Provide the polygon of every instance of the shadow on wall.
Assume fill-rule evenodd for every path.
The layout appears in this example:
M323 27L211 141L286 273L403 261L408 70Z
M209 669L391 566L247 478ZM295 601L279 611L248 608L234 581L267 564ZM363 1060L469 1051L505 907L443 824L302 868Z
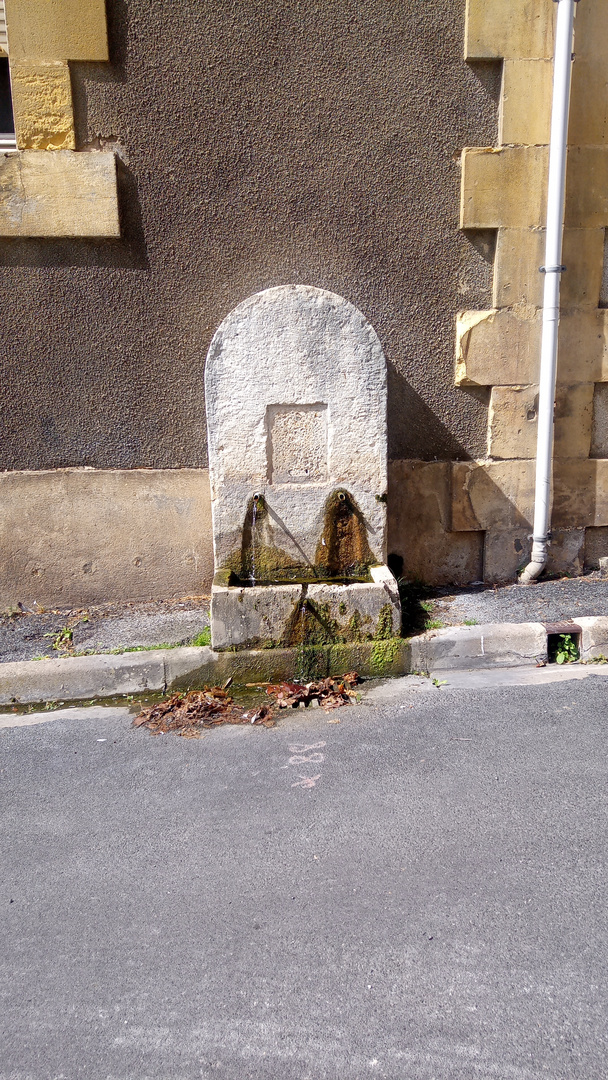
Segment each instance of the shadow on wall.
M409 458L425 460L470 460L470 455L401 373L389 364L388 369L388 454L389 460ZM468 393L477 400L486 411L489 405L490 387L461 388L460 393Z
M389 565L394 565L396 555L403 559L402 575L406 580L420 582L430 585L465 584L483 579L483 533L470 531L452 532L452 462L427 462L416 460L389 461L388 482L388 539Z
M459 442L400 374L389 368L389 442L388 551L393 563L402 558L404 579L432 585L467 584L476 581L504 583L517 581L517 572L529 561L534 501L535 459L472 461ZM585 564L596 563L605 540L602 530L608 526L608 500L602 497L608 487L603 460L575 459L556 462L552 522L553 535L547 574L581 574ZM487 409L490 388L468 389Z
M529 561L533 512L535 460L531 459L483 462L427 462L410 460L392 461L389 466L389 552L403 558L403 577L433 585L464 584L482 580L490 584L515 582L518 571ZM581 574L585 565L597 560L607 541L608 504L605 462L586 459L556 461L552 521L552 538L547 574Z

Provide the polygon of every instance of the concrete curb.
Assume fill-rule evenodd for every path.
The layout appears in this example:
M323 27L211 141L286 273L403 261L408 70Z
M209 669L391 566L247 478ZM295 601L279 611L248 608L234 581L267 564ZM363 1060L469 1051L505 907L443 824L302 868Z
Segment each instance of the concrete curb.
M295 648L216 653L209 647L182 647L116 655L102 654L0 664L0 705L40 703L47 701L84 701L135 694L160 692L222 684L230 678L236 685L251 682L273 682L304 675L302 665L310 664L310 678L356 670L364 676L374 677L403 675L410 670L410 643L402 638L385 641L311 648L302 651Z
M534 665L547 659L547 632L542 623L505 624L507 623L445 628L428 632L412 640L412 669L426 672L461 669Z
M0 664L0 705L54 701L81 701L222 684L230 678L236 683L277 681L302 675L302 663L311 665L310 676L337 675L355 669L365 677L390 677L415 672L433 672L536 665L547 661L548 635L553 632L571 632L579 637L580 658L584 661L608 655L608 617L588 617L558 626L540 623L492 624L446 628L430 631L408 641L400 639L305 649L278 649L216 653L209 647L181 647L115 655L105 654Z
M535 665L548 662L548 639L551 634L570 633L578 639L580 661L587 661L608 655L608 617L582 617L575 621L567 620L561 623L502 623L473 626L451 627L427 632L411 640L411 670L427 672Z

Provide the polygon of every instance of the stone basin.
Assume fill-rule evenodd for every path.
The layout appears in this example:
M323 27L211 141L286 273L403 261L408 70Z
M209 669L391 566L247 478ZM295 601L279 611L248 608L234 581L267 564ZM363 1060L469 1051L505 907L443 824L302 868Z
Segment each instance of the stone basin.
M355 581L345 584L341 581L326 581L315 583L281 583L265 585L224 584L213 582L211 604L211 646L218 651L233 648L280 647L363 641L399 636L401 628L401 612L397 583L387 566L372 566L369 582Z

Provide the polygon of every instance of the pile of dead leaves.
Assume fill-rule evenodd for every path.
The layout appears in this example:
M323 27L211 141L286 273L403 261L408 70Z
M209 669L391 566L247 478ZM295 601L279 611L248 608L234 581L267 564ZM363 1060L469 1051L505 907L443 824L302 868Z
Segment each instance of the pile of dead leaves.
M192 691L184 694L176 693L164 701L143 709L133 722L132 727L145 727L154 735L173 733L186 737L199 737L202 730L209 729L222 724L262 724L266 726L275 726L270 705L264 704L255 710L244 711L242 706L238 706L224 688L215 687L197 691Z
M249 724L270 727L275 725L273 714L276 708L281 709L309 705L315 702L328 711L358 701L358 696L354 689L360 679L355 671L338 678L328 678L307 684L285 683L267 686L267 694L273 701L245 711L227 692L227 686L175 694L160 703L144 708L132 723L133 728L145 727L153 735L172 733L185 737L198 738L202 731L223 724Z
M350 672L338 678L330 677L319 681L306 684L294 683L284 683L276 685L268 685L267 694L274 697L276 704L279 708L297 707L301 703L308 705L315 701L325 709L330 710L358 701L358 696L354 689L360 680L357 672Z

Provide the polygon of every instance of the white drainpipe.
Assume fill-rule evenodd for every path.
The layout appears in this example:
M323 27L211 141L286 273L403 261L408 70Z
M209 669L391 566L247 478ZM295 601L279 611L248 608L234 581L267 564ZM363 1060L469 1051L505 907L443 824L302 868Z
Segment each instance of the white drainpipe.
M550 136L545 255L543 309L539 393L533 540L531 559L519 578L520 584L528 584L540 575L547 563L550 521L554 410L557 363L560 284L563 232L567 145L575 4L578 0L557 0L558 6L555 45L552 111Z

